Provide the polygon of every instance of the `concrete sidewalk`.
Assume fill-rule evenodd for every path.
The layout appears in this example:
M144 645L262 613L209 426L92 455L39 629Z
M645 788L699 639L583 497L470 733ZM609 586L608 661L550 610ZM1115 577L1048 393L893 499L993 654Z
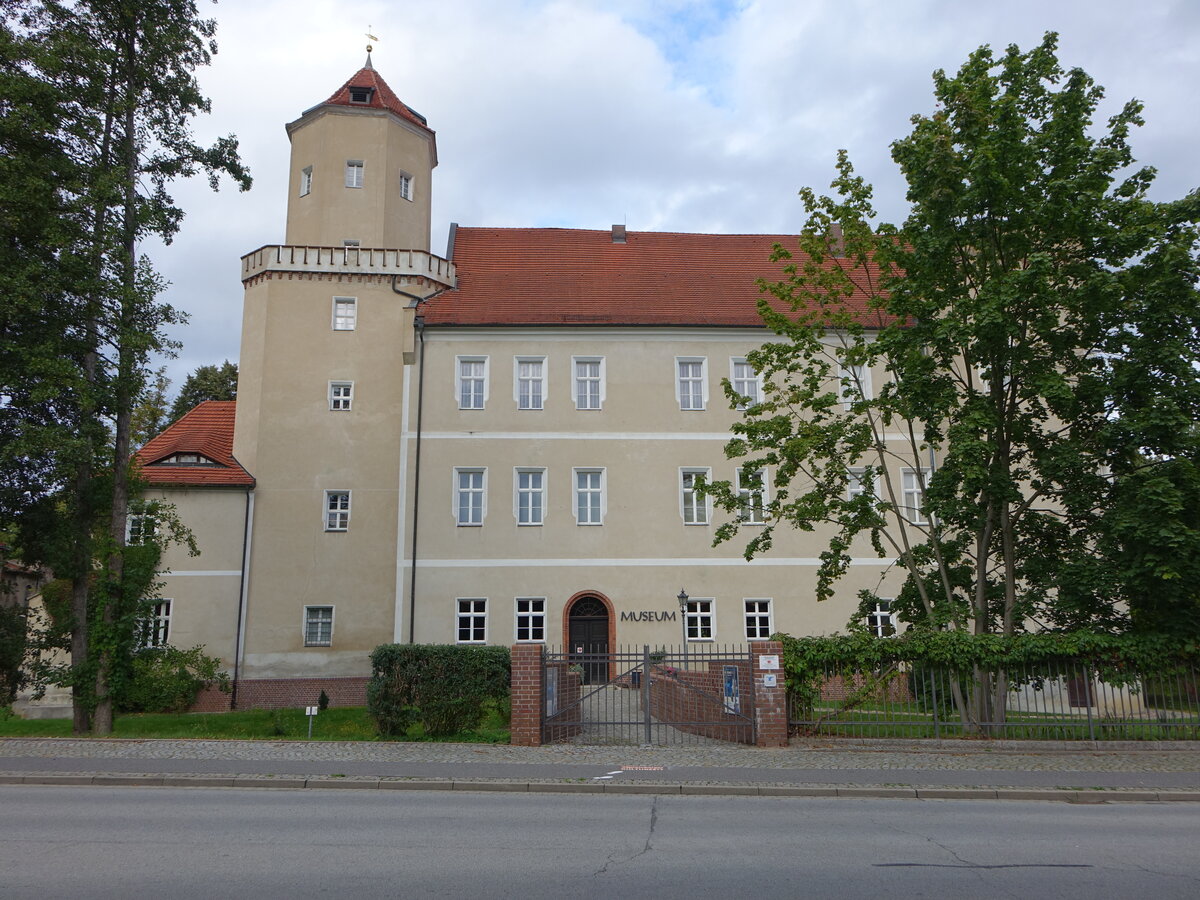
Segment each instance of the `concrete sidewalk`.
M400 789L606 792L1041 799L1080 801L1131 800L1200 800L1200 747L1193 743L1146 744L1104 743L1093 745L1039 742L797 740L787 749L767 750L733 745L657 748L558 745L535 748L501 745L365 742L18 739L0 739L0 783L56 783Z

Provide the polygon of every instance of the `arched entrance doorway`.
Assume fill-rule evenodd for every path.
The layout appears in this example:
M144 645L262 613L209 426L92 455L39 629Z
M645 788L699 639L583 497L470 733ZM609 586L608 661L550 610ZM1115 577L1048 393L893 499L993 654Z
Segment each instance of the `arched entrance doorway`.
M583 594L573 599L568 612L568 650L571 662L581 665L584 671L583 680L584 684L599 684L608 681L610 612L604 601L592 594Z

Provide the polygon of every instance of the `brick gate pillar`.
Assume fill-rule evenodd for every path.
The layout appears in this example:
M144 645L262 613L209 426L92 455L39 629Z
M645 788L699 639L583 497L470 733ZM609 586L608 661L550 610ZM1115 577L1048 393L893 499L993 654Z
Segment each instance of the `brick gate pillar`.
M541 739L543 697L542 645L538 644L514 644L511 649L511 699L510 744L518 746L541 746Z
M782 643L775 641L756 641L751 643L752 663L752 676L754 680L757 747L788 747L788 722L786 698L786 681L781 662L779 669L763 668L763 656L782 660ZM766 683L772 674L776 685L770 687Z

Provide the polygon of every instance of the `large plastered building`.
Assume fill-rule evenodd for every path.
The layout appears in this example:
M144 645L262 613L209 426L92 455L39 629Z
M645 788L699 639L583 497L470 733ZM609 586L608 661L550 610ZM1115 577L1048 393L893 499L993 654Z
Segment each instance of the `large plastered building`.
M722 514L690 488L696 476L737 479L737 467L722 452L736 417L722 391L723 377L746 395L760 390L744 354L772 337L758 317L756 278L781 276L770 250L785 235L723 235L451 226L445 257L430 252L430 203L437 142L425 119L399 100L369 62L335 93L288 125L291 157L285 241L243 256L244 310L237 402L202 404L138 452L150 497L170 501L198 539L200 557L168 549L159 615L162 634L175 646L204 645L247 685L299 679L360 679L369 672L368 652L380 643L520 642L604 646L703 642L742 643L780 630L799 635L842 630L863 587L886 593L897 578L863 541L834 601L814 601L815 573L825 534L783 534L765 557L746 563L740 542L711 546ZM755 528L757 487L747 485L746 531Z

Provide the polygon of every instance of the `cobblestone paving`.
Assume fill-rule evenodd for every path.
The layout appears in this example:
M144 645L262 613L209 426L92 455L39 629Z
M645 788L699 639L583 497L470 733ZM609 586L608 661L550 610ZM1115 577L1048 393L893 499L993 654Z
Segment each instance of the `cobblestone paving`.
M88 759L123 759L328 761L529 764L663 765L672 767L703 766L757 769L864 769L1135 772L1200 772L1200 748L1172 749L1063 749L1061 744L1036 749L974 744L959 747L890 741L864 745L835 745L813 742L775 750L723 745L665 748L611 747L560 745L536 748L472 744L371 742L75 739L30 739L0 738L0 771L12 770L19 758L78 759L82 762Z
M616 684L609 684L598 688L585 686L585 693L579 704L582 720L580 733L567 739L563 743L586 746L596 750L600 746L638 747L644 740L644 725L640 691L632 690ZM728 742L686 732L663 724L651 716L651 743L662 746L681 747L728 747Z

